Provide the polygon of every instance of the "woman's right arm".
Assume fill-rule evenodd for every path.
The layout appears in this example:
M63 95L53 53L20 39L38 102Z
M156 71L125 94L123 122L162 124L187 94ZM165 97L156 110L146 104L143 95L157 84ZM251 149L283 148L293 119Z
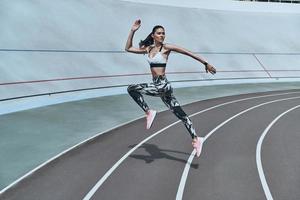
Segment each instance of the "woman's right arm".
M135 33L135 31L137 31L141 25L141 20L136 20L133 25L131 29L126 43L125 50L125 51L134 53L143 54L147 53L147 52L146 48L137 48L132 46L132 43L133 37Z

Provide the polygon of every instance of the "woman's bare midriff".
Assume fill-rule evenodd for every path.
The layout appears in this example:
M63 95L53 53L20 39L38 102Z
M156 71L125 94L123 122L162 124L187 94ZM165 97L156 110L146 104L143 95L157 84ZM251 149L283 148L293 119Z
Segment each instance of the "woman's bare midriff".
M151 72L153 77L163 75L165 75L165 67L153 67L152 69L151 67Z

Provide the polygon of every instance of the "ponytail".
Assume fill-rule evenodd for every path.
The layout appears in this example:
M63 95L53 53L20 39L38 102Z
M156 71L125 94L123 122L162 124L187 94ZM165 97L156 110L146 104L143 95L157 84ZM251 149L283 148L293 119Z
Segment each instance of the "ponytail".
M154 43L154 39L152 37L152 33L150 33L146 38L145 40L141 40L139 44L140 49L142 46L147 47L153 44Z
M140 41L139 45L140 49L142 47L147 47L153 44L154 44L154 39L152 38L152 34L154 34L157 29L160 28L164 29L164 27L160 25L157 25L153 27L152 31L146 38L146 39Z

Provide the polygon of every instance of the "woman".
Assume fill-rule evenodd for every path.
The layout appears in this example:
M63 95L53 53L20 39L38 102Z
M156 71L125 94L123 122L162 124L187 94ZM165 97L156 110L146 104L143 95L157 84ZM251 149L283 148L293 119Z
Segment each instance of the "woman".
M141 20L136 20L133 25L129 34L126 45L125 50L129 52L141 54L147 54L147 59L149 63L153 79L153 83L146 83L129 85L128 90L129 94L144 111L146 114L147 123L146 128L149 129L152 124L156 114L156 110L151 110L145 101L142 95L159 96L172 112L183 122L189 133L192 139L192 145L197 153L197 157L199 157L201 152L203 139L202 137L198 137L190 119L182 109L173 94L173 90L165 75L166 64L167 64L169 54L173 51L189 56L200 62L205 66L206 72L210 72L212 74L216 74L216 69L202 58L185 49L175 45L169 44L164 44L165 34L164 27L158 25L154 27L152 31L145 40L141 41L138 48L132 46L132 42L134 34L141 26Z

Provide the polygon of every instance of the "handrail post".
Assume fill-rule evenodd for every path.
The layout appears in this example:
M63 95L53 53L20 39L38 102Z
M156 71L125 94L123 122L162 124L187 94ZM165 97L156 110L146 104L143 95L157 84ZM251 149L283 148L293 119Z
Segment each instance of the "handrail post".
M262 63L257 57L254 52L253 54L252 54L259 64L268 75L270 79L271 78L273 77L271 75L266 68Z

